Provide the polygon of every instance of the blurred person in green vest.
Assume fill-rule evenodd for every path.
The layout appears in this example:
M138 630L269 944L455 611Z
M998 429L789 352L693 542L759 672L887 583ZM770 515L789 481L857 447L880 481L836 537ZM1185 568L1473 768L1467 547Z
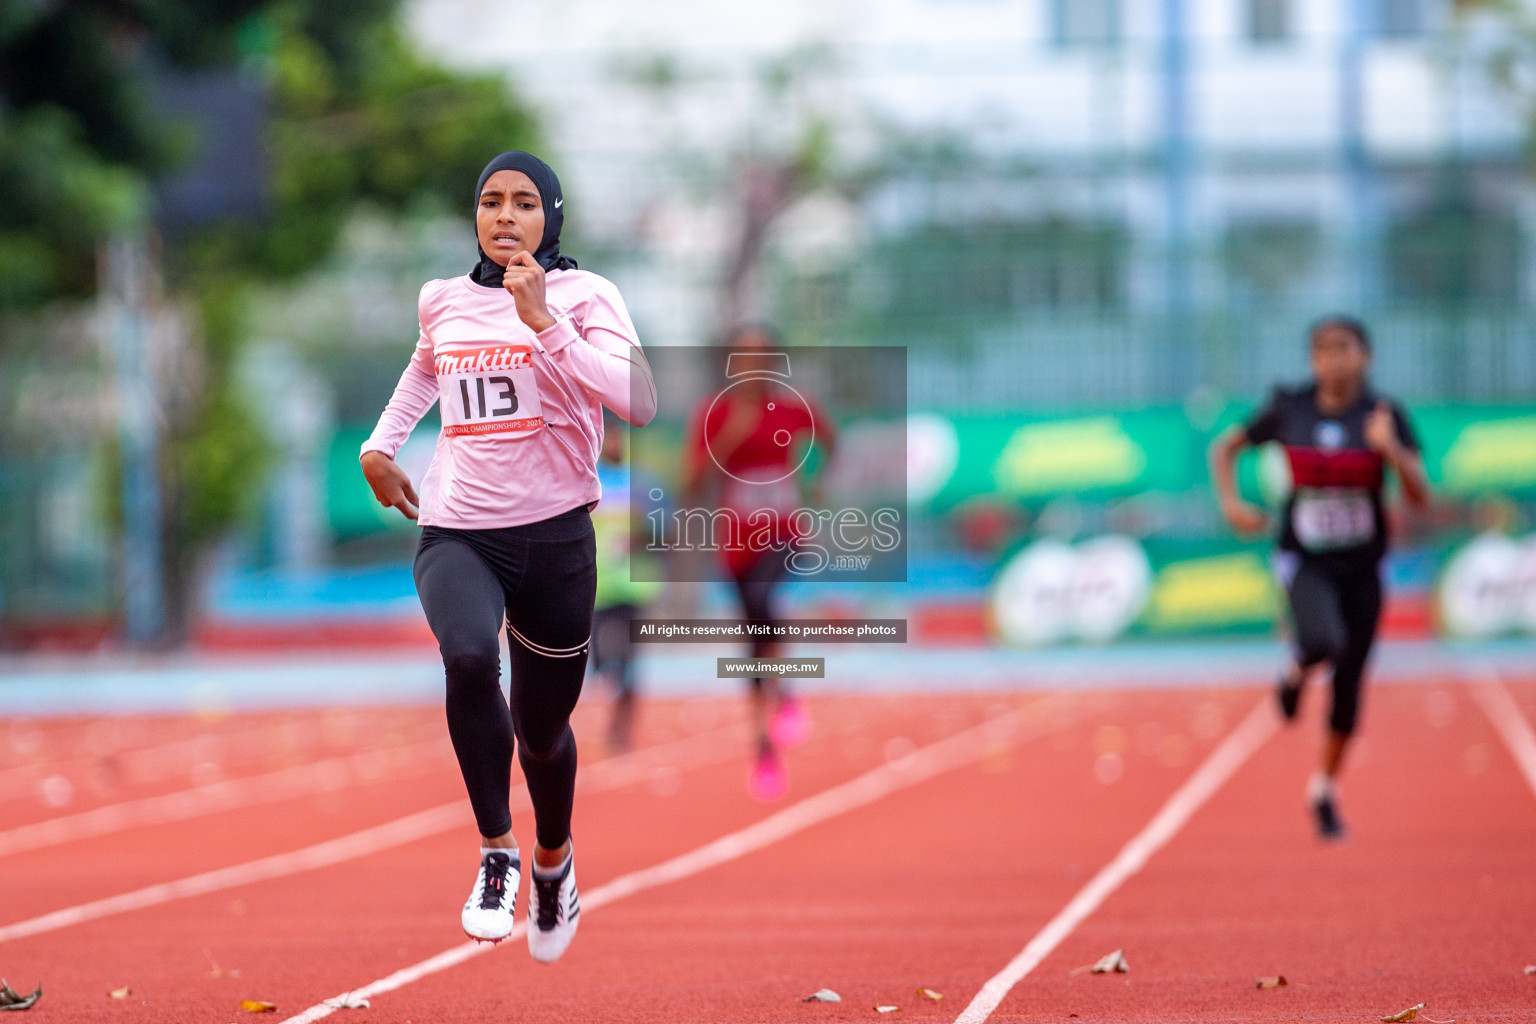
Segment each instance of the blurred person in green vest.
M657 599L662 589L659 565L639 547L638 539L645 535L639 524L646 506L638 507L632 502L632 470L627 455L627 430L619 419L607 413L597 470L603 496L591 516L596 536L597 584L590 662L594 673L614 690L615 699L608 737L610 749L620 752L630 747L635 717L636 677L631 625L644 606ZM637 472L642 497L649 492L643 468Z

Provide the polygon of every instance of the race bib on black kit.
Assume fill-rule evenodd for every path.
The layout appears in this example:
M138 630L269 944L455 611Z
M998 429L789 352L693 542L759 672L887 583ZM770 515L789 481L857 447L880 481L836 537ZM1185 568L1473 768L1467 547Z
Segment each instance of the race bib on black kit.
M434 365L439 385L442 429L445 436L494 436L510 439L529 437L545 426L533 366L536 350L530 345L504 344L442 353L435 356Z
M1376 517L1369 490L1357 488L1298 488L1293 501L1292 524L1296 538L1307 551L1324 551L1350 548L1368 544L1376 538Z

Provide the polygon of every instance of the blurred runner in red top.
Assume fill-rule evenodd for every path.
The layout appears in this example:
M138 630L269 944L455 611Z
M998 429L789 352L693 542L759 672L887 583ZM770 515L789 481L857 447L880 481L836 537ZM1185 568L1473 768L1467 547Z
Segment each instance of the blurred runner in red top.
M697 507L707 490L716 489L716 507L731 514L737 527L719 552L736 588L747 623L772 624L778 620L773 590L785 575L797 541L806 534L807 502L807 460L813 443L829 459L836 439L831 419L791 385L790 356L781 350L770 328L754 326L738 329L729 337L725 387L702 404L691 426L685 452L684 489L688 506ZM787 790L788 777L779 749L803 742L811 726L806 708L776 676L751 677L750 694L757 734L757 752L748 787L758 799L775 800ZM780 644L764 639L752 642L752 658L778 657Z

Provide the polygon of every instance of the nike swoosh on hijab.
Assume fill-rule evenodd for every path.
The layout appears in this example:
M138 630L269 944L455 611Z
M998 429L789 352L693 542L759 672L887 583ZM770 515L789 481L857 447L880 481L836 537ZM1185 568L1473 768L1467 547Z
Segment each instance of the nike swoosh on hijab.
M544 233L538 247L533 253L534 258L546 271L577 268L576 261L560 252L560 234L563 223L563 194L556 174L544 161L524 151L509 151L496 157L483 170L476 185L475 203L478 208L479 195L490 175L500 170L515 170L526 174L537 188L546 214ZM501 287L504 277L504 268L492 260L483 250L479 250L479 261L470 273L471 281L489 287Z

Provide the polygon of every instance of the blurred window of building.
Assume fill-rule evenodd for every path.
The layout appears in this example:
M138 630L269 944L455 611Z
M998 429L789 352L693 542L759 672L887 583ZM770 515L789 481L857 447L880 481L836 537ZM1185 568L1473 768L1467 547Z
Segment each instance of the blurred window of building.
M1258 44L1273 44L1287 41L1291 37L1292 29L1291 0L1246 0L1247 34L1249 41Z
M1385 260L1392 297L1402 301L1448 304L1513 305L1519 297L1523 249L1520 227L1513 218L1476 212L1463 204L1449 204L1392 225L1387 234Z
M1235 304L1249 305L1281 301L1294 297L1297 290L1309 280L1317 259L1320 239L1317 225L1310 222L1266 220L1233 224L1222 239L1222 260L1227 269L1229 292Z
M1051 38L1056 46L1064 48L1079 47L1112 46L1120 41L1120 0L1051 0Z
M1128 234L1122 226L1053 221L1033 224L1000 224L967 229L929 228L894 240L876 255L872 268L888 285L875 304L884 331L920 330L960 314L969 321L1006 320L1023 313L1052 312L1105 313L1124 308L1130 251Z
M1382 39L1412 39L1424 34L1428 26L1428 8L1430 0L1375 0L1375 32Z

